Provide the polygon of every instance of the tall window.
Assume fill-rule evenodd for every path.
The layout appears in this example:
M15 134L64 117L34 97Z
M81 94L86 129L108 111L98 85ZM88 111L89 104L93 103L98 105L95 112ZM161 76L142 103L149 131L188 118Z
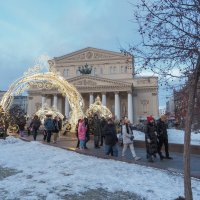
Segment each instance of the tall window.
M111 65L110 70L110 74L114 73L113 72L113 67Z
M103 74L103 68L100 68L100 74Z
M63 77L67 77L69 74L69 69L64 69L63 75L65 76Z
M96 75L97 73L97 69L95 67L93 70L93 74Z
M121 73L124 73L124 66L121 66Z
M80 72L78 67L76 70L76 75L80 75Z
M128 71L128 67L126 65L125 68L124 72L127 73Z
M114 66L113 69L113 73L116 73L116 66Z

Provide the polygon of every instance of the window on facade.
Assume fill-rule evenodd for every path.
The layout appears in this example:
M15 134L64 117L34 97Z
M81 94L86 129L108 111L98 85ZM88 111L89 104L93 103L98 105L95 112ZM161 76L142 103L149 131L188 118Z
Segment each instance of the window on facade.
M128 67L126 65L124 71L126 74L128 71Z
M121 66L121 73L124 73L124 66Z
M80 73L79 69L76 69L76 75L80 75Z
M117 66L113 67L113 73L116 73L116 67Z
M67 77L69 73L69 69L64 69L63 75L65 76L63 77Z
M113 72L113 67L110 67L110 74L114 73Z
M100 74L103 74L103 68L100 68Z
M94 68L93 73L95 76L97 74L97 70L98 69Z

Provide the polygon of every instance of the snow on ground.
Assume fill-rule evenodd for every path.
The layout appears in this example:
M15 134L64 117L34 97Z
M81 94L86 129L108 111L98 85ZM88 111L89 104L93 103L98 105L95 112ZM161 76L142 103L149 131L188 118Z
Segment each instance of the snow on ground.
M182 144L184 143L184 131L182 130L172 129L168 129L168 139L169 143ZM200 145L200 134L196 134L193 132L192 131L191 138L191 144L194 145ZM145 136L143 132L138 131L134 130L135 141L136 140L140 140L144 141L145 140Z
M47 145L42 144L38 142L26 142L10 137L5 140L0 140L0 150L1 154L0 159L0 167L16 169L19 173L8 177L0 181L0 191L3 191L6 195L6 199L34 200L44 196L46 200L61 199L60 196L68 194L72 194L86 191L90 189L102 188L110 192L121 191L128 191L137 194L150 200L154 199L155 200L172 200L179 196L183 196L183 176L178 174L173 174L167 171L141 166L134 164L130 164L118 161L101 159L83 155ZM192 183L194 200L200 200L200 180L192 179ZM2 192L0 192L0 199L5 199L5 197Z

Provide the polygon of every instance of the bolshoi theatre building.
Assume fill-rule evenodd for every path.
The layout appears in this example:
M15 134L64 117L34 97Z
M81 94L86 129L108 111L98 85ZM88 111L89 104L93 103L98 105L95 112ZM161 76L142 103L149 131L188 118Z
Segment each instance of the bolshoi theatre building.
M53 58L49 63L52 61L55 65L56 70L70 83L75 86L83 98L85 104L84 111L86 111L90 104L94 103L96 97L98 96L101 98L102 104L106 106L113 114L118 119L126 115L130 121L136 123L141 119L147 118L145 116L151 115L158 118L158 81L157 77L138 77L134 75L134 62L133 57L122 53L99 49L88 47L62 56ZM57 90L34 89L28 91L28 109L27 113L30 117L46 104L53 106L58 109L61 113L67 117L69 117L70 107L67 98L63 97ZM92 66L91 74L80 74L79 68L86 65Z

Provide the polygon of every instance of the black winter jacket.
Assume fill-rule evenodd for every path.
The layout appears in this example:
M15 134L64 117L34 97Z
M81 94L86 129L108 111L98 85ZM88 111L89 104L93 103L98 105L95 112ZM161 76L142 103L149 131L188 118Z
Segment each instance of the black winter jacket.
M113 146L117 143L118 139L116 133L115 125L113 124L107 124L104 129L105 137L105 144L107 145L111 145Z

